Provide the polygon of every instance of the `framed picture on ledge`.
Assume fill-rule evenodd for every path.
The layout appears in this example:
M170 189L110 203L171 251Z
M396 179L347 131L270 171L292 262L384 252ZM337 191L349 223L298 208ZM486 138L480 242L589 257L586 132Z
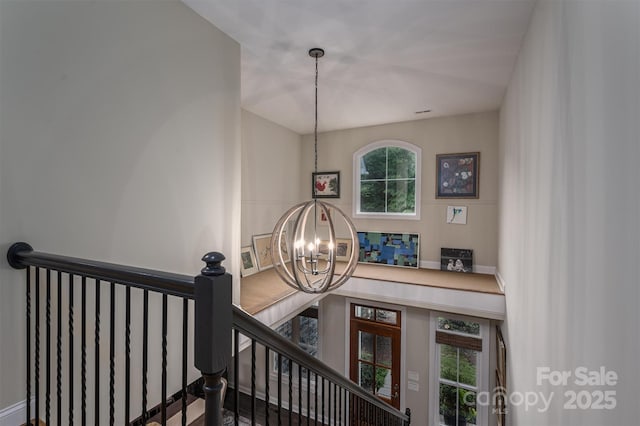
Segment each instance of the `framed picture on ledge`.
M241 247L241 276L246 277L258 272L258 267L255 255L252 246Z
M411 233L375 232L358 232L359 246L359 262L386 265L419 268L419 234Z

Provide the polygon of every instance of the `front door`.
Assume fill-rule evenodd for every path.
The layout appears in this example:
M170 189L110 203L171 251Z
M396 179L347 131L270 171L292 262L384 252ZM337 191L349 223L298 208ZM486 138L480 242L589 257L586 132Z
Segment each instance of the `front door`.
M400 368L401 312L392 310L357 304L351 304L350 335L350 379L395 408L400 409Z

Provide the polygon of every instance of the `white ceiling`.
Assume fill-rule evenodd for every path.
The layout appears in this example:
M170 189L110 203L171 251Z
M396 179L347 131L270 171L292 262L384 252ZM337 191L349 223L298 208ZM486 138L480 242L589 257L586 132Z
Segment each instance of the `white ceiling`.
M527 26L535 0L182 0L189 6L237 41L242 47L242 108L302 134L313 132L315 64L307 52L311 47L322 47L327 53L319 61L319 131L324 131L497 109L500 105ZM415 114L428 109L433 111L427 114Z

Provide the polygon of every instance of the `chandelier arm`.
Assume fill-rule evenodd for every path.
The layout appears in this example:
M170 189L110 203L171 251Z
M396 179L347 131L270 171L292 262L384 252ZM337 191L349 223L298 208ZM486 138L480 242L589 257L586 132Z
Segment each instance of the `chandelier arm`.
M271 241L271 247L272 261L274 253L277 253L278 259L281 263L274 263L274 267L278 275L289 285L295 288L298 288L295 278L291 273L286 266L280 250L280 239L283 231L286 224L295 213L303 207L305 203L300 203L290 209L283 215L274 228ZM295 250L295 246L291 251ZM290 260L292 256L290 252Z

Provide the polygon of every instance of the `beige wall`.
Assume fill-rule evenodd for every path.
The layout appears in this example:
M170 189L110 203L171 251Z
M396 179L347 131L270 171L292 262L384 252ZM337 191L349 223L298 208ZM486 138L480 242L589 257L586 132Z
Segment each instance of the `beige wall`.
M508 425L638 425L638 398L640 338L639 330L640 277L640 200L638 189L640 90L640 2L578 1L543 0L538 2L501 111L500 174L500 242L499 271L505 281L507 317L503 334L507 340L508 391L515 393L536 392L554 396L548 409L515 405L509 406ZM565 409L569 391L582 392L583 398L605 391L616 392L614 409ZM574 381L577 367L615 371L620 379L612 386L577 386ZM571 372L566 386L554 386L545 380L538 383L536 370L540 367Z
M308 180L301 179L300 168L300 135L243 109L242 117L242 246L251 245L253 235L272 232L277 221L290 207L302 201L300 197L301 188Z
M497 264L498 190L498 112L481 113L421 120L322 133L318 138L318 171L340 170L341 174L341 199L329 200L351 216L352 212L353 176L353 153L372 142L384 139L398 139L422 147L422 181L421 220L388 220L354 219L357 230L387 231L398 232L402 231L419 233L423 243L419 253L422 261L440 263L440 247L470 248L474 250L474 264L493 267ZM479 199L455 200L435 199L435 155L442 153L471 152L478 150L481 154ZM307 135L303 137L302 158L302 183L309 182L313 168L313 135ZM468 205L468 225L446 224L446 205ZM302 196L309 197L311 183L303 185Z
M201 256L209 250L223 251L229 257L224 266L237 272L240 235L240 46L178 1L146 2L0 2L0 9L0 244L3 254L13 241L28 241L38 250L197 275L202 266ZM0 269L0 409L25 399L24 370L24 274L14 271L4 262ZM153 381L151 403L159 394L159 382ZM135 380L132 395L140 397L139 380ZM118 345L118 369L124 355ZM122 411L118 409L116 423L122 424ZM170 358L177 349L170 347Z

